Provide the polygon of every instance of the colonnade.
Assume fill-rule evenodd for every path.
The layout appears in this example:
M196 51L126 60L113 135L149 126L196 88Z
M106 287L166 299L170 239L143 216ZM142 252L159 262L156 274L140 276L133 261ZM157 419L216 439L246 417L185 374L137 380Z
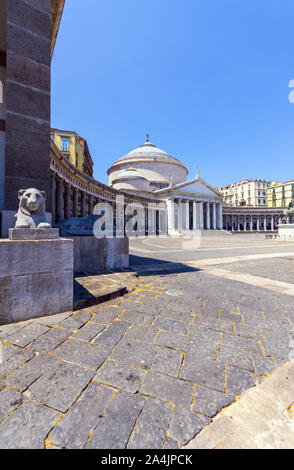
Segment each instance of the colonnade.
M171 198L167 201L168 223L168 228L170 232L188 230L221 230L223 226L222 202L200 200L194 199Z
M50 194L52 218L53 224L72 217L84 217L93 214L94 205L98 203L99 199L93 195L79 189L66 182L62 179L57 177L55 174L50 174Z
M134 230L135 235L156 235L167 231L166 209L164 203L158 205L152 200L149 201L138 198L121 194L116 191L108 192L97 186L97 193L99 190L99 195L96 193L90 194L88 188L84 190L73 183L72 184L62 178L53 171L50 175L50 192L52 220L53 224L62 222L63 220L75 217L84 217L92 215L96 204L101 203L107 203L113 210L108 214L112 219L110 222L114 230L113 234L116 234L117 229L121 229L121 220L117 221L117 215L122 218L124 225L131 218L134 213L138 215L138 227ZM130 209L126 208L130 205Z
M148 199L144 204L145 217L142 221L145 226L145 234L149 233L152 224L152 233L157 234L161 225L158 217L165 216L167 221L167 230L170 234L191 230L223 230L240 232L267 231L275 232L278 228L278 224L281 223L282 211L278 209L274 209L263 212L242 214L243 209L232 212L232 209L222 205L220 201L212 201L174 197L166 201L166 212L152 210L153 203L148 204ZM53 223L57 223L72 217L84 217L93 214L94 207L99 202L109 202L112 206L115 220L115 213L116 193L107 193L101 189L100 194L90 194L88 188L83 189L72 184L54 173L50 174L50 192L52 219ZM125 200L126 205L131 201Z
M274 231L278 230L278 225L281 221L281 213L267 213L263 214L224 214L224 229L231 231L245 231L243 232L252 231Z

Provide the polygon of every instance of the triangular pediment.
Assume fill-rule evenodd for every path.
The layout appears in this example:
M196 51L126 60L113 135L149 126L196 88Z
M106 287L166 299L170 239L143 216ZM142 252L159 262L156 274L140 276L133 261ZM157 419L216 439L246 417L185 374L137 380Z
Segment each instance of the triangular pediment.
M174 188L176 191L188 193L193 193L206 195L211 196L219 196L219 194L216 189L213 188L203 180L198 179L190 182L184 183Z
M221 195L218 191L200 178L190 181L184 182L168 188L161 190L155 192L159 193L172 192L173 194L180 193L178 194L185 193L189 193L199 195L208 196L221 197Z

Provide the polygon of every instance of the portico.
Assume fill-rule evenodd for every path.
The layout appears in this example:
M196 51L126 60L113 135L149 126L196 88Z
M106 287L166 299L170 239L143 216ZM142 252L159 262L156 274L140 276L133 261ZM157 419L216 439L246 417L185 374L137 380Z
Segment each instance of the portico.
M210 186L203 180L198 177L194 180L190 181L159 190L154 192L156 196L165 198L168 210L168 233L172 235L180 235L184 232L196 230L223 230L222 199L215 189Z

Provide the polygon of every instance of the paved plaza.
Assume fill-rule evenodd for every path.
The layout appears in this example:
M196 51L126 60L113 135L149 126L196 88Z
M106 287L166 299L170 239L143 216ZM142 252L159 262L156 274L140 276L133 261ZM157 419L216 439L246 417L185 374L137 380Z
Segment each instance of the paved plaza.
M131 242L131 268L138 272L137 287L129 294L102 304L77 311L0 327L0 334L3 344L3 362L0 367L0 448L61 448L114 449L133 448L177 449L192 444L196 435L201 436L216 416L252 387L260 387L266 378L294 357L294 286L293 279L294 243L278 242L255 235L221 234L204 237L199 249L175 239L145 239ZM288 442L270 439L263 442L270 447L286 447ZM238 432L237 437L231 441L231 447L246 447ZM248 448L256 446L253 439L247 439ZM210 446L203 440L202 449ZM293 372L289 380L294 380Z

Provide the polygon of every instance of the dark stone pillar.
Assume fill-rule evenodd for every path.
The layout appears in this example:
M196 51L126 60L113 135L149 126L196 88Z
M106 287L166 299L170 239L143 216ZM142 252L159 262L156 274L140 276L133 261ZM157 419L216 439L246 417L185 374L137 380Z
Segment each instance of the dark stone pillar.
M64 220L64 199L63 195L64 187L63 181L58 179L57 182L56 201L56 208L57 222L62 222L60 221Z
M79 217L78 198L78 194L79 196L78 190L74 189L73 192L73 217Z
M51 42L50 38L51 26L51 0L10 0L6 2L7 22L6 80L6 137L5 160L4 195L4 211L16 211L18 206L18 190L35 187L46 192L47 198L47 210L50 210L49 182L50 172L50 64Z
M86 215L86 195L83 191L81 194L81 217L85 217Z
M89 197L89 214L90 216L93 215L93 197L91 194Z
M71 217L71 187L69 184L65 184L64 204L64 218L67 219Z
M51 174L50 177L50 200L52 216L52 223L55 223L56 221L56 179L55 174Z

